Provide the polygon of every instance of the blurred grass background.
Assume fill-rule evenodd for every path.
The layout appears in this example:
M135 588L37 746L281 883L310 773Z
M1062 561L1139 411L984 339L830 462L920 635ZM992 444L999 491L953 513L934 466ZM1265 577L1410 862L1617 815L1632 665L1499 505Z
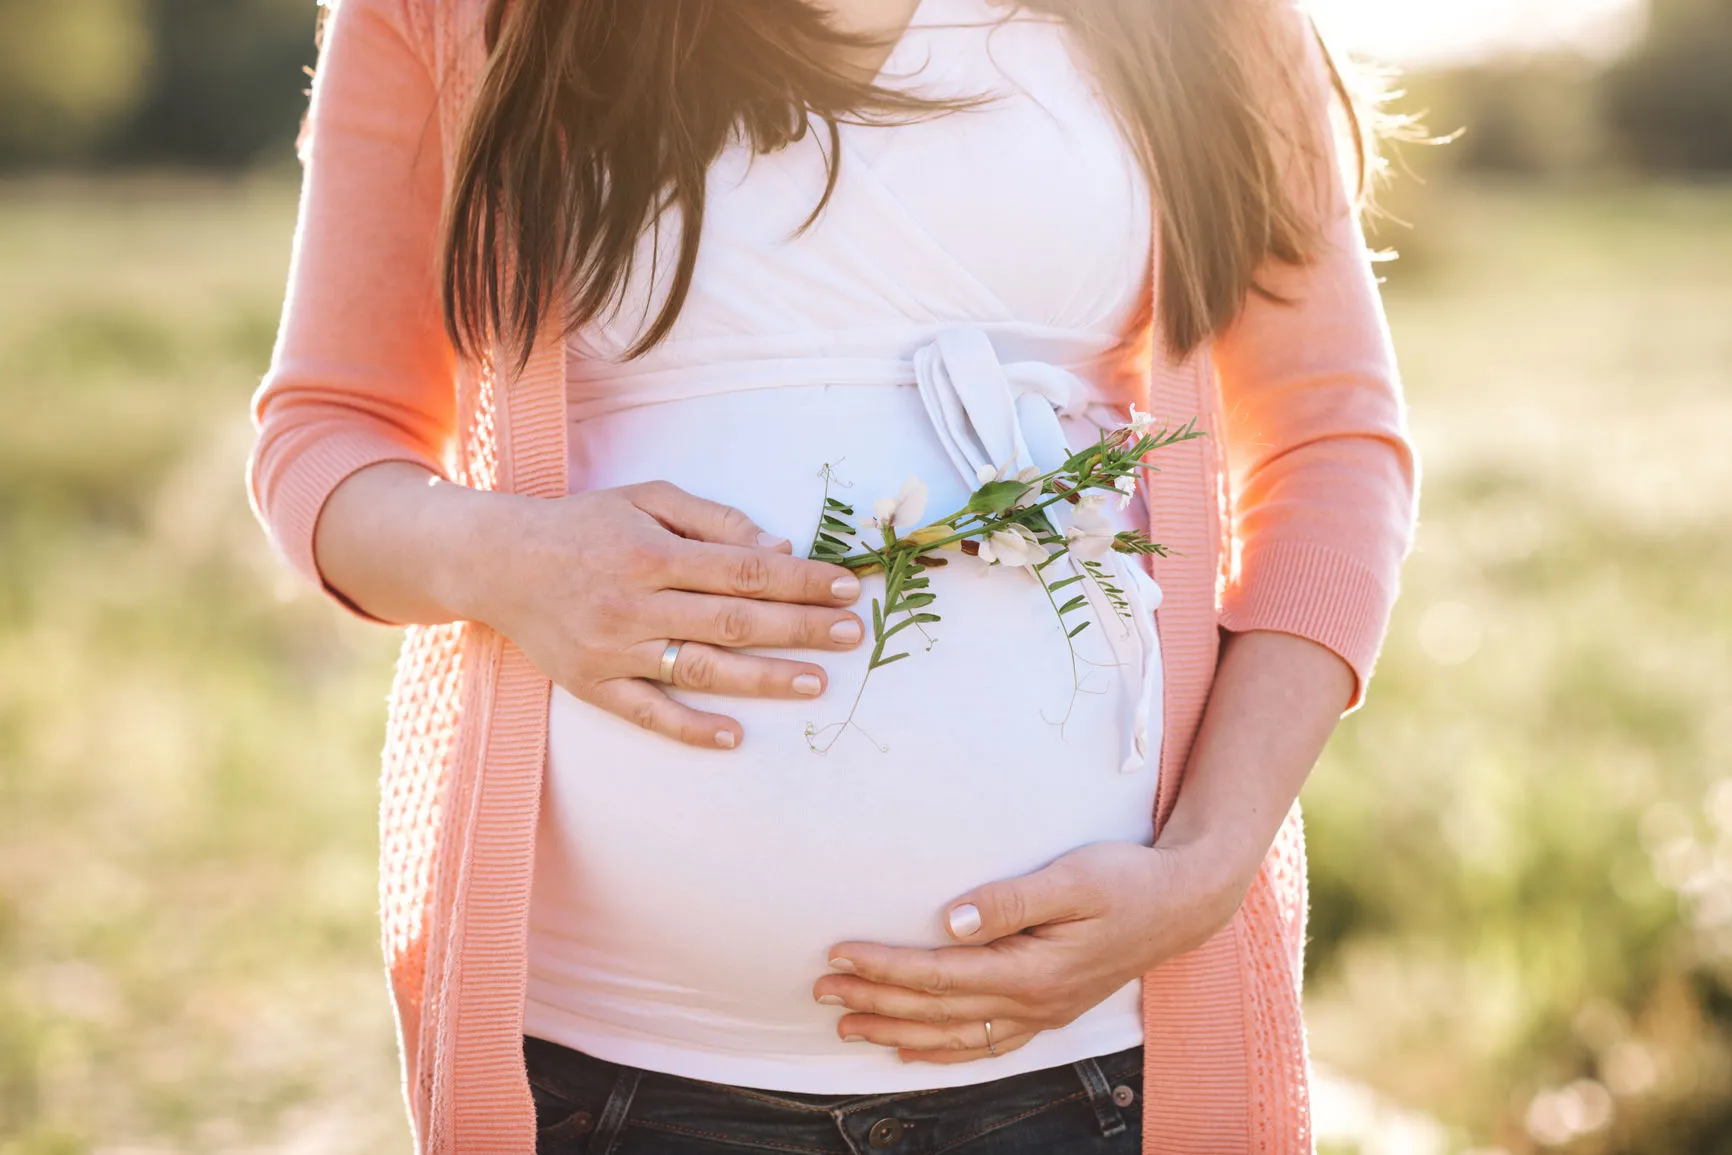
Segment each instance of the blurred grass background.
M1307 992L1314 1055L1332 1079L1320 1105L1328 1155L1569 1152L1578 1155L1705 1155L1732 1151L1732 383L1732 187L1718 173L1731 165L1732 2L1680 0L1656 7L1653 32L1619 60L1497 59L1411 81L1433 129L1470 128L1459 145L1403 154L1423 178L1396 184L1378 240L1404 254L1383 271L1426 476L1420 538L1368 709L1348 720L1305 794L1313 854L1313 936ZM0 285L0 1155L395 1151L407 1149L375 920L375 765L395 637L338 615L278 566L245 508L246 398L269 360L296 200L289 153L314 17L300 0L0 1Z

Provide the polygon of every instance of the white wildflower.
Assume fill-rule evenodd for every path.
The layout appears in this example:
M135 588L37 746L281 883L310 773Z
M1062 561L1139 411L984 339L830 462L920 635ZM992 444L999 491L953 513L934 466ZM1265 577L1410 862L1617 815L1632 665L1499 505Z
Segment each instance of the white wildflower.
M1130 405L1130 420L1126 425L1135 435L1140 436L1155 423L1155 418L1150 414L1140 412L1134 402Z
M1012 472L1016 458L1012 457L999 466L985 465L978 467L976 474L977 482L982 485L1013 479L1026 483L1030 482L1041 475L1039 467L1031 466Z
M1035 565L1045 560L1047 554L1031 531L1020 525L1012 525L1004 529L990 534L981 542L979 556L985 562L1015 567Z
M1118 504L1120 510L1127 508L1135 494L1136 488L1136 478L1131 475L1125 475L1117 479L1114 483L1114 487L1121 495Z
M925 510L928 496L927 487L918 476L910 476L903 484L895 496L877 499L873 504L874 521L878 526L909 527L917 525Z
M1112 551L1115 538L1115 531L1111 522L1101 508L1105 499L1104 494L1091 493L1081 496L1073 513L1071 526L1067 529L1065 535L1071 555L1083 561L1099 561Z

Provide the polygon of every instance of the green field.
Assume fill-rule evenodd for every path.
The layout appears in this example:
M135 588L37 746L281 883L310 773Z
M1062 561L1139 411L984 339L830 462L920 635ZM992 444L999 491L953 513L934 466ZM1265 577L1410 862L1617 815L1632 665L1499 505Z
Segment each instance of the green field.
M1480 188L1432 191L1416 204L1388 295L1425 465L1423 527L1371 704L1347 724L1306 794L1313 847L1314 961L1308 991L1314 1052L1331 1067L1446 1122L1451 1150L1499 1145L1513 1154L1587 1129L1567 1152L1732 1152L1732 396L1732 190L1637 190L1555 193ZM292 187L136 182L0 187L0 1155L64 1152L379 1152L405 1149L391 1027L376 945L374 773L394 635L344 619L286 575L251 522L241 485L248 396L269 358L294 211Z

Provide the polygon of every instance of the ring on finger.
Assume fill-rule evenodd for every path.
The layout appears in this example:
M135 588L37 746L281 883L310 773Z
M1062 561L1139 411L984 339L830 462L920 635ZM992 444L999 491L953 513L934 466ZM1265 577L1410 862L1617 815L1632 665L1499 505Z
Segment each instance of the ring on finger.
M993 1037L992 1024L990 1019L984 1021L985 1032L988 1052L990 1056L997 1056L998 1052Z
M661 682L670 685L674 684L674 669L679 653L685 643L682 639L669 642L662 654L659 665L658 677Z

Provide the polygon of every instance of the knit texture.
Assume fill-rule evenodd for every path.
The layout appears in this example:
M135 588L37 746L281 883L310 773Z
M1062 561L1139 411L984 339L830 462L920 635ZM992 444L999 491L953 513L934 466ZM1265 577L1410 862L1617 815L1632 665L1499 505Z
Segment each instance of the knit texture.
M466 107L485 62L482 0L345 0L333 5L303 142L304 187L287 299L273 363L253 402L258 435L247 473L254 509L288 563L323 589L312 545L317 518L331 492L356 470L385 460L413 460L461 484L551 499L566 494L564 356L558 323L546 325L523 373L500 377L489 359L456 358L444 334L438 309L438 217ZM1264 282L1289 304L1254 297L1232 331L1181 364L1144 341L1149 411L1172 425L1196 419L1207 436L1162 452L1148 491L1152 536L1176 552L1151 564L1166 596L1158 616L1167 696L1157 831L1173 809L1215 671L1219 630L1279 629L1326 645L1354 668L1357 706L1376 658L1411 537L1418 480L1387 331L1361 238L1333 171L1321 176L1336 204L1328 253L1303 269L1271 269ZM527 1155L534 1150L533 1112L521 1052L529 898L551 685L510 642L480 624L407 629L390 698L381 783L381 933L399 1029L405 1092L418 1151L430 1155ZM1295 807L1236 918L1206 945L1143 976L1147 1048L1143 1150L1150 1155L1300 1154L1312 1150L1300 990L1306 910L1304 839ZM1308 48L1319 116L1325 89L1320 59Z

